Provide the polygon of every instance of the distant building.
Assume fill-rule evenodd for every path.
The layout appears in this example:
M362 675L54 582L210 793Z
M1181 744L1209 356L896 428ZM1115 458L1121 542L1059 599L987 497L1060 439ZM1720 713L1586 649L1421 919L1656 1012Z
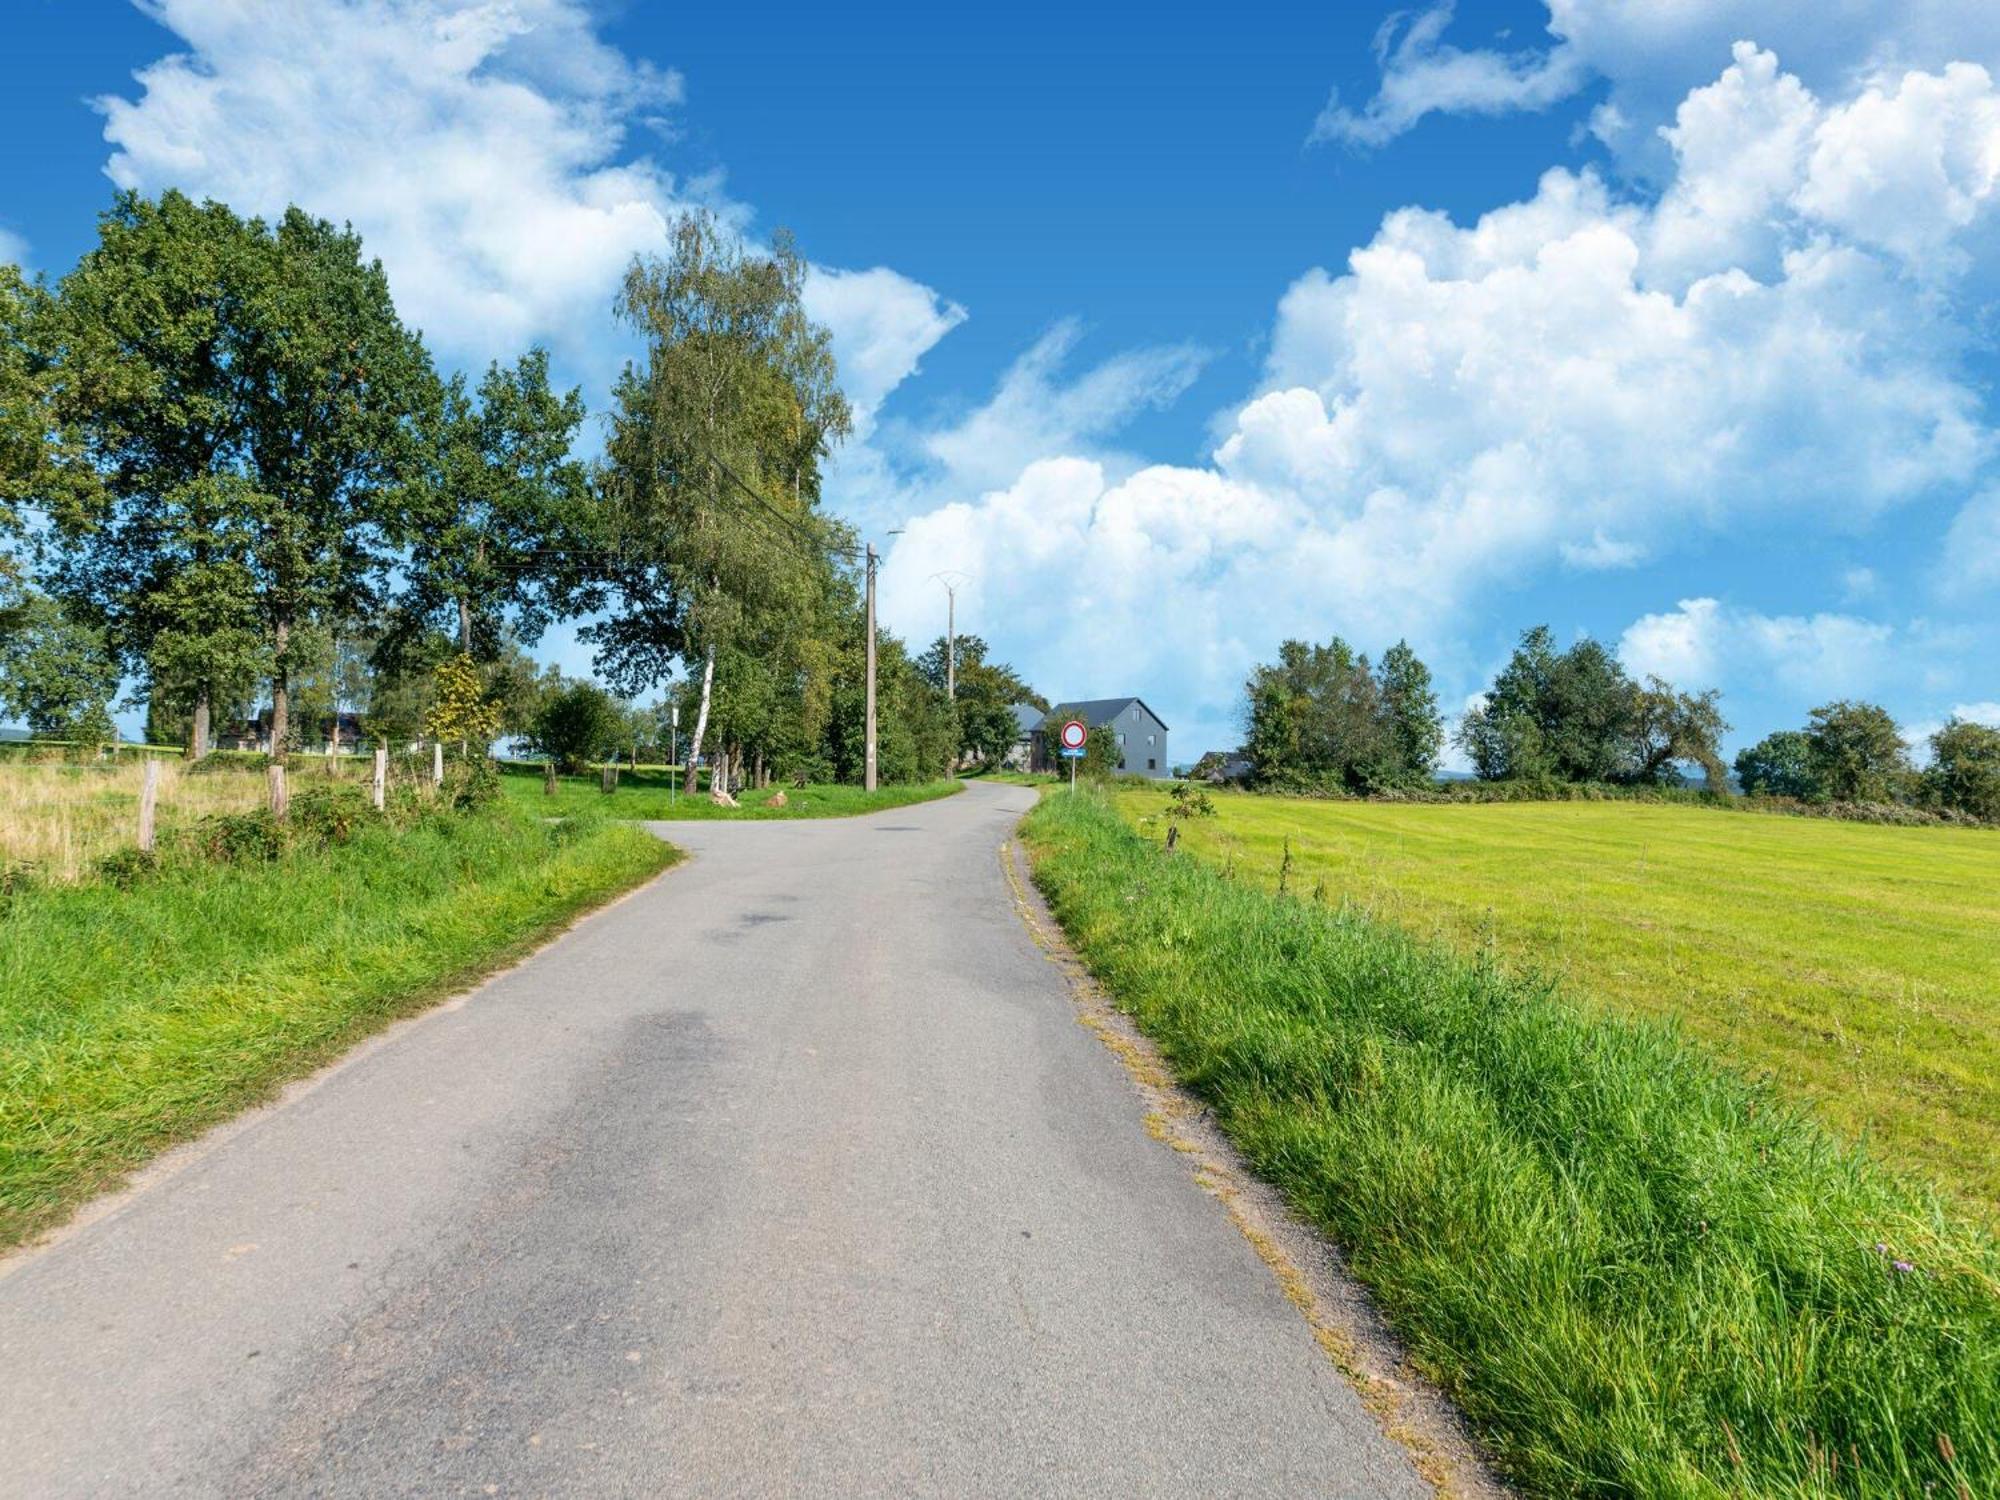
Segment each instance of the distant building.
M1042 722L1080 719L1094 732L1104 728L1115 733L1119 756L1116 769L1122 773L1161 778L1171 776L1167 747L1168 727L1137 696L1059 704ZM1035 769L1056 770L1062 766L1058 746L1052 742L1052 732L1037 727L1033 737L1030 760Z
M1010 707L1017 726L1015 739L1001 758L1002 765L1011 770L1026 771L1033 765L1035 741L1045 716L1043 711L1031 704L1022 703Z
M252 719L229 721L215 732L215 745L218 749L269 753L270 747L271 710L261 709ZM327 749L336 720L334 716L321 714L309 721L295 718L291 726L291 740L300 753L321 753ZM361 715L343 710L337 717L340 752L357 753L366 739Z
M1241 783L1249 780L1253 767L1247 755L1240 750L1213 750L1202 756L1189 773L1192 778L1219 785Z

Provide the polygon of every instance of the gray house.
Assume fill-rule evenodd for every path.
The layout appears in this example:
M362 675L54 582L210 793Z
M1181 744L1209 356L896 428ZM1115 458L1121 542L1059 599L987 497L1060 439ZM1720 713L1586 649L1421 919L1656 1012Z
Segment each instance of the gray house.
M1002 757L1002 764L1011 770L1026 771L1033 767L1036 750L1036 741L1045 716L1043 711L1030 704L1022 703L1010 707L1017 725L1015 741Z
M1167 745L1168 728L1137 696L1058 704L1048 717L1058 723L1069 718L1081 719L1092 730L1109 729L1115 732L1120 758L1116 769L1122 773L1161 778L1171 776ZM1062 760L1049 732L1037 732L1031 753L1035 769L1061 770Z

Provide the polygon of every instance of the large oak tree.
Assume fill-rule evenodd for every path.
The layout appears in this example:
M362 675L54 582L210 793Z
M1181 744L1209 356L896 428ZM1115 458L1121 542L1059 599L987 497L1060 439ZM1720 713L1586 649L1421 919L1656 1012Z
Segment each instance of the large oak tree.
M99 240L61 284L46 351L59 370L58 413L84 433L103 491L67 504L58 517L67 546L57 586L101 620L121 655L152 691L186 696L193 708L195 750L207 748L209 705L246 674L267 674L272 684L272 747L282 753L289 731L289 686L319 628L373 613L386 577L399 514L420 457L421 421L437 402L437 384L420 339L398 319L380 263L364 259L359 236L294 208L270 224L171 191L155 201L125 193L100 222Z

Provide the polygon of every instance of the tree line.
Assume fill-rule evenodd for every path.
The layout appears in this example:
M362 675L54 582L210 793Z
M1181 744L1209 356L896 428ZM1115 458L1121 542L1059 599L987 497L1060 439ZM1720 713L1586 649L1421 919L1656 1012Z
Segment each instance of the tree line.
M1548 626L1527 630L1490 687L1460 719L1451 735L1480 780L1528 787L1679 785L1696 772L1711 791L1726 791L1731 776L1719 746L1728 729L1717 690L1687 691L1656 675L1635 680L1608 649L1587 637L1559 650ZM1375 666L1338 637L1323 646L1292 639L1281 644L1276 662L1255 666L1243 689L1244 757L1253 783L1267 788L1372 794L1430 785L1436 778L1446 735L1429 670L1405 641L1396 643ZM1735 780L1745 794L1820 803L1901 803L1988 820L2000 820L2000 730L1954 719L1929 737L1929 763L1918 772L1895 720L1879 705L1842 701L1814 709L1804 730L1776 732L1734 757Z
M49 737L105 740L121 681L147 706L149 727L205 754L223 721L256 715L281 755L349 704L375 739L422 735L448 660L475 664L497 728L575 761L627 745L661 746L670 701L680 702L689 786L703 752L748 776L859 777L862 756L863 562L854 532L820 508L824 464L853 425L826 333L802 308L806 262L784 234L765 252L740 244L701 212L680 218L663 253L633 262L612 311L643 346L615 383L597 460L577 456L587 414L580 391L556 388L545 351L532 348L471 378L441 373L356 233L292 208L270 223L174 193L118 196L77 266L53 284L0 264L0 656L0 705ZM885 780L937 776L993 734L981 685L1006 669L960 658L961 702L943 693L944 672L888 636L880 641L880 766ZM528 654L551 622L581 618L596 672L630 702L535 666Z

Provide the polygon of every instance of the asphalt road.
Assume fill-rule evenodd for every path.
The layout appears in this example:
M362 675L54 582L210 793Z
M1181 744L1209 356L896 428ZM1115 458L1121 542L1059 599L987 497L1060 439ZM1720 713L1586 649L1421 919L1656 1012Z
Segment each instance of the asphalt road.
M1031 793L981 786L939 803L829 823L674 824L667 832L697 857L460 1003L426 1016L148 1182L106 1214L0 1275L0 1494L27 1497L146 1495L1035 1496L1391 1496L1426 1493L1401 1449L1382 1436L1228 1217L1142 1124L1140 1099L1118 1063L1076 1020L1059 971L1035 947L1013 908L996 851Z

